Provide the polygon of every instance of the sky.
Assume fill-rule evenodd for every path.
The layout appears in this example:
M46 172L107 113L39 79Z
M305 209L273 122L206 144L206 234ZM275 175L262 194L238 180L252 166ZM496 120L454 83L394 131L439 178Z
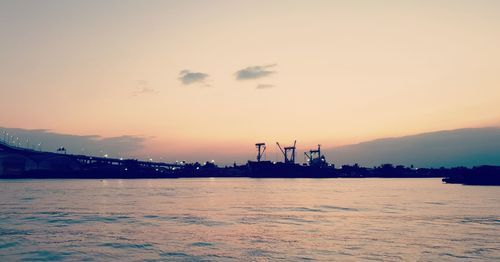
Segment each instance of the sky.
M127 137L142 144L127 154L137 156L161 156L166 158L209 159L214 156L227 162L235 155L253 155L255 142L268 142L271 155L276 155L275 140L288 146L297 138L299 148L313 148L319 143L327 147L341 146L379 138L401 136L443 130L500 125L500 1L247 1L12 1L0 0L0 126L30 130L48 130L55 133L108 138Z

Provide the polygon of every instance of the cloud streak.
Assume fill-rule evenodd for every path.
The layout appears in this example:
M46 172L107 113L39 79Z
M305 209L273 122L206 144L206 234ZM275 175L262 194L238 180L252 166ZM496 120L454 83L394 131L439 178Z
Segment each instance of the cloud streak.
M106 153L111 157L131 157L144 147L145 137L127 135L112 137L103 137L96 135L78 135L54 133L49 130L39 129L34 130L15 128L6 128L0 127L0 132L1 140L7 139L11 144L16 143L17 146L39 150L54 152L58 148L63 146L72 154L80 154L101 156Z
M145 94L150 94L157 93L157 91L153 88L151 86L148 80L137 80L137 85L133 93L132 94L133 97Z
M275 85L269 84L258 84L256 87L256 89L269 89L275 87Z
M271 65L255 66L250 66L240 70L236 72L236 79L239 80L246 80L257 79L265 77L270 75L276 73L276 71L272 70L276 65L277 64L269 64Z
M182 70L179 74L179 80L185 85L190 85L196 83L205 83L205 82L209 76L208 74L199 72L195 72L188 70Z

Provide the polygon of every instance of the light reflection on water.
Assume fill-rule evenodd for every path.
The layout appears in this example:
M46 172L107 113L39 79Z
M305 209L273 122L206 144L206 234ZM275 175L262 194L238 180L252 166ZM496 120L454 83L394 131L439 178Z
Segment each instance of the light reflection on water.
M91 261L118 260L201 261L263 261L272 260L295 261L319 260L328 261L413 261L500 260L500 187L463 186L442 184L439 179L219 179L136 180L0 180L0 261L23 260L86 260Z

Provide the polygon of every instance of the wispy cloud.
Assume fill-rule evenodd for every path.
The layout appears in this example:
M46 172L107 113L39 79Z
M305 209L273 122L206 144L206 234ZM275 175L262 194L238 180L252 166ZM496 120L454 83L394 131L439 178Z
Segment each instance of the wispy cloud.
M236 72L236 79L239 80L245 80L256 79L268 76L277 72L272 70L276 65L277 64L269 64L271 65L255 66L250 66L240 70Z
M208 74L199 72L195 72L188 70L182 70L179 74L179 79L184 85L188 85L196 83L205 83L206 85L206 81L209 76Z
M275 85L269 84L258 84L256 87L256 89L269 89L275 87Z
M100 155L107 154L114 157L123 156L131 156L143 148L147 138L140 136L127 135L112 137L103 137L96 135L79 135L55 133L49 130L39 129L34 130L15 128L8 128L0 127L1 140L5 138L12 144L14 143L19 146L46 151L54 151L63 145L71 154Z
M146 94L158 93L157 92L154 88L152 88L149 81L145 80L137 80L136 83L136 87L132 94L132 96L136 96Z

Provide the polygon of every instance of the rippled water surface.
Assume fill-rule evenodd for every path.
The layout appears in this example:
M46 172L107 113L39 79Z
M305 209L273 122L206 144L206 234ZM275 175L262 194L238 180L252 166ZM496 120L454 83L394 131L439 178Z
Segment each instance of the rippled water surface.
M439 179L217 179L136 180L0 180L0 261L24 260L28 261L51 260L104 261L108 260L211 261L265 261L269 260L298 261L318 260L327 261L449 261L500 260L500 187L463 186L442 184Z

